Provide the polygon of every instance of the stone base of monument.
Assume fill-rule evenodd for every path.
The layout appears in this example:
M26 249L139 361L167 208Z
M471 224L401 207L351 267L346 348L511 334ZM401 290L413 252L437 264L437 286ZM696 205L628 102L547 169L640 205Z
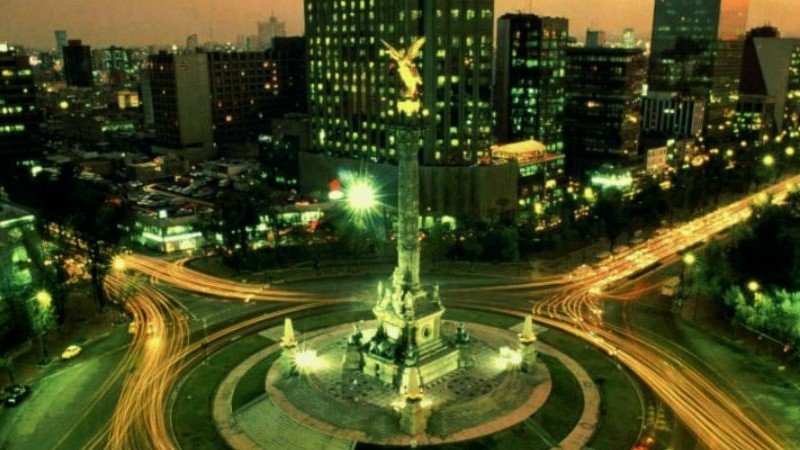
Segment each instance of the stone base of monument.
M473 366L456 368L433 382L426 382L423 374L421 401L408 401L397 389L359 371L342 370L342 361L347 361L349 325L321 331L318 336L304 342L304 347L316 351L320 359L313 371L302 371L300 376L282 377L280 364L274 364L267 375L266 390L270 401L286 416L321 433L340 439L384 445L424 445L463 441L495 433L519 423L537 411L547 401L551 388L551 378L545 365L537 363L524 372L501 356L501 348L518 350L519 344L515 332L477 324L466 324L473 340L465 347L460 347L452 364L458 365L458 353L469 353ZM454 339L457 323L442 321L442 331L445 338ZM377 321L361 325L366 341L374 334Z
M417 436L426 432L427 428L428 419L431 413L430 409L424 408L421 401L416 401L406 400L405 405L400 414L400 419L399 426L401 431L408 436Z

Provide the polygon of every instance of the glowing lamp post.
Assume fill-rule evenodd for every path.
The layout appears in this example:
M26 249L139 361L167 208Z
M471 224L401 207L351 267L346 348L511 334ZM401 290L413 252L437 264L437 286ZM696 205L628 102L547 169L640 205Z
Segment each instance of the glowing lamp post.
M759 282L755 280L751 280L747 285L747 289L754 293L754 294L757 293L760 289L760 284Z
M115 271L122 272L126 270L126 263L125 259L121 256L117 255L119 256L114 257L112 261L112 266Z
M375 208L377 204L377 197L375 189L369 181L365 179L360 179L355 181L346 191L346 198L348 207L355 212L362 213L367 212Z
M50 293L44 290L37 293L35 298L41 310L47 310L51 307L52 303L52 297Z

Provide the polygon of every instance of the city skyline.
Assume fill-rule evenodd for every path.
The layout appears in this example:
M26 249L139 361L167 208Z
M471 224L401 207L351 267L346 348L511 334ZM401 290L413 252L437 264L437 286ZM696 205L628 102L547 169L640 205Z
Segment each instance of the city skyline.
M133 4L117 2L111 5L101 0L85 0L78 9L74 3L39 0L40 14L29 14L30 3L20 0L7 0L5 7L6 14L0 17L0 28L6 32L0 35L0 40L40 49L51 49L54 45L53 30L66 29L71 37L78 37L91 46L123 45L184 44L187 35L197 33L202 41L234 42L237 35L257 34L257 21L267 19L273 13L287 23L287 32L294 35L303 33L302 1L288 2L276 5L262 0L243 0L237 3L237 8L230 8L222 0L205 0L201 2L190 0L174 0L167 11L154 0L143 0ZM641 8L631 9L628 0L496 0L496 15L517 11L568 17L572 35L582 39L586 28L597 28L607 31L611 37L619 35L624 27L633 27L640 38L648 38L652 24L653 0L647 0ZM800 36L800 25L790 19L797 16L787 12L793 9L800 14L800 7L795 0L753 0L751 4L748 28L769 23L779 28L784 36ZM614 9L613 15L592 15L598 9ZM105 17L98 21L97 11L102 11Z

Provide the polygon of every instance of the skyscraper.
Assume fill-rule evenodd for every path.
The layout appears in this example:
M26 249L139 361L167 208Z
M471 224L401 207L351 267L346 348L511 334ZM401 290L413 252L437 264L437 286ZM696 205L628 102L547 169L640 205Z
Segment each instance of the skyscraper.
M63 48L67 46L68 44L67 32L64 30L56 30L54 34L55 34L55 54L57 59L63 59Z
M279 21L273 14L267 22L258 22L258 44L261 49L268 49L272 47L272 42L275 37L279 37L286 36L286 23Z
M273 48L268 52L276 64L278 72L278 80L281 100L285 113L308 113L308 102L307 63L306 59L307 47L307 41L305 37L276 37L273 41Z
M255 143L259 135L268 131L270 118L280 115L285 110L279 103L279 85L277 63L265 52L220 52L207 52L209 77L211 92L213 133L215 143L219 148L251 142Z
M605 31L599 30L587 29L586 34L586 38L585 47L604 47L606 44L606 35Z
M773 122L773 128L780 132L788 127L797 126L800 121L800 38L780 38L777 29L770 27L762 27L751 30L746 37L740 89L744 96L757 96L768 97L774 104L773 117L765 119Z
M714 43L719 39L734 39L743 32L746 23L749 0L656 0L651 45L651 58L649 84L651 90L691 92L702 95L707 95L712 83L714 59Z
M2 45L0 49L0 158L11 157L24 157L32 152L32 139L39 125L40 117L36 104L34 80L32 70L27 57L18 53L15 49Z
M639 144L643 86L645 82L645 60L642 50L603 47L585 48L574 47L567 50L567 76L565 122L564 128L567 163L572 173L579 176L604 164L627 165L637 158Z
M152 110L156 135L155 150L160 153L172 153L188 160L200 160L210 155L213 151L212 119L208 63L206 55L202 53L180 55L163 52L149 57L147 70L146 85L142 87L145 94L146 110Z
M66 82L69 86L80 87L93 87L92 61L91 48L85 45L79 40L69 40L67 45L64 49L64 74Z
M568 20L563 18L542 17L530 14L509 14L501 17L498 23L498 52L496 63L495 107L497 120L497 141L503 143L533 139L544 143L550 152L564 152L563 123L565 99L565 83L566 51L568 43Z
M622 47L628 49L632 49L637 47L637 41L634 29L632 28L624 28L622 35Z
M407 49L417 38L427 38L420 57L420 68L423 81L422 103L434 119L426 122L422 159L424 165L470 165L487 155L491 142L491 114L490 97L494 0L426 0L411 2L396 0L377 0L373 2L344 2L337 0L305 0L309 63L309 94L312 135L312 151L378 162L395 162L395 138L388 126L393 120L398 81L389 68L389 58L381 41Z

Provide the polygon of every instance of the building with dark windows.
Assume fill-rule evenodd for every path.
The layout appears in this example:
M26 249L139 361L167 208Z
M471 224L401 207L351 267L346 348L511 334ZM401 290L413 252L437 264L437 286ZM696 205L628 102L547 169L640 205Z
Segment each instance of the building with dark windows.
M260 50L268 49L272 48L274 38L286 36L286 23L278 20L278 18L273 15L265 22L259 22L257 26L258 27L257 44Z
M566 51L568 44L568 20L563 18L542 17L530 14L508 14L499 18L494 98L497 123L497 142L504 143L533 139L545 144L549 152L564 152L563 124L565 101L565 89Z
M704 99L689 95L683 95L676 92L649 92L643 98L642 130L648 137L657 138L662 140L679 139L696 136L702 133L705 121L706 109Z
M638 158L642 104L642 92L646 75L646 64L642 50L604 47L586 48L573 47L567 50L565 123L564 128L566 155L570 173L581 178L586 172L605 164L627 166Z
M606 46L607 39L606 38L606 32L601 30L587 29L586 34L585 47L602 47Z
M742 95L758 98L764 96L768 97L775 103L771 118L767 119L772 122L775 130L780 131L797 126L800 122L800 39L792 38L781 38L777 29L770 27L762 27L751 30L746 37L740 88ZM751 110L755 109L744 105L744 109Z
M54 32L55 38L55 58L59 60L63 60L63 48L68 45L67 30L57 30Z
M180 55L164 53L150 55L143 88L145 107L145 111L151 114L156 136L154 149L157 153L174 155L185 160L192 161L204 159L212 155L213 149L211 91L207 56L202 53Z
M310 136L309 121L307 116L299 114L291 114L284 117L271 120L271 133L259 136L258 144L259 150L259 160L265 179L270 186L286 189L296 189L299 183L300 170L299 165L299 153L308 151Z
M518 173L518 201L520 214L525 217L537 217L540 226L550 226L557 215L558 207L563 201L565 194L565 155L549 152L543 143L531 140L497 146L493 148L493 156L496 160L503 161L513 165Z
M739 91L743 61L744 41L741 37L736 39L718 40L715 45L713 79L707 106L706 137L716 137L718 141L726 139L730 134L733 118L740 95Z
M419 64L423 81L422 105L435 119L426 122L422 160L423 165L452 166L472 165L488 156L492 134L491 85L494 0L450 0L405 2L382 0L367 3L335 0L305 0L305 13L309 66L309 110L312 133L311 151L329 155L378 162L395 162L396 143L393 132L388 125L392 120L389 114L395 112L399 86L396 73L390 69L390 58L381 41L385 41L398 48L408 48L417 38L426 37Z
M79 87L92 87L93 83L92 60L91 49L88 45L83 45L80 40L69 40L68 45L63 48L64 68L64 76L68 86Z
M223 149L227 146L256 142L259 135L268 131L270 118L277 117L284 112L280 104L278 71L276 61L264 52L209 52L207 56L212 105L213 138L217 148Z
M675 91L700 95L705 98L712 86L715 44L718 39L727 40L735 39L744 33L748 14L749 0L656 0L652 35L649 85L650 91Z
M40 114L36 106L35 89L34 79L29 59L12 48L4 45L0 47L0 158L13 157L24 157L31 154L33 137L39 128Z
M269 54L274 60L277 66L279 88L281 99L281 103L286 113L308 113L308 90L307 75L308 69L306 57L307 47L307 41L305 37L275 37L273 41L273 46Z

